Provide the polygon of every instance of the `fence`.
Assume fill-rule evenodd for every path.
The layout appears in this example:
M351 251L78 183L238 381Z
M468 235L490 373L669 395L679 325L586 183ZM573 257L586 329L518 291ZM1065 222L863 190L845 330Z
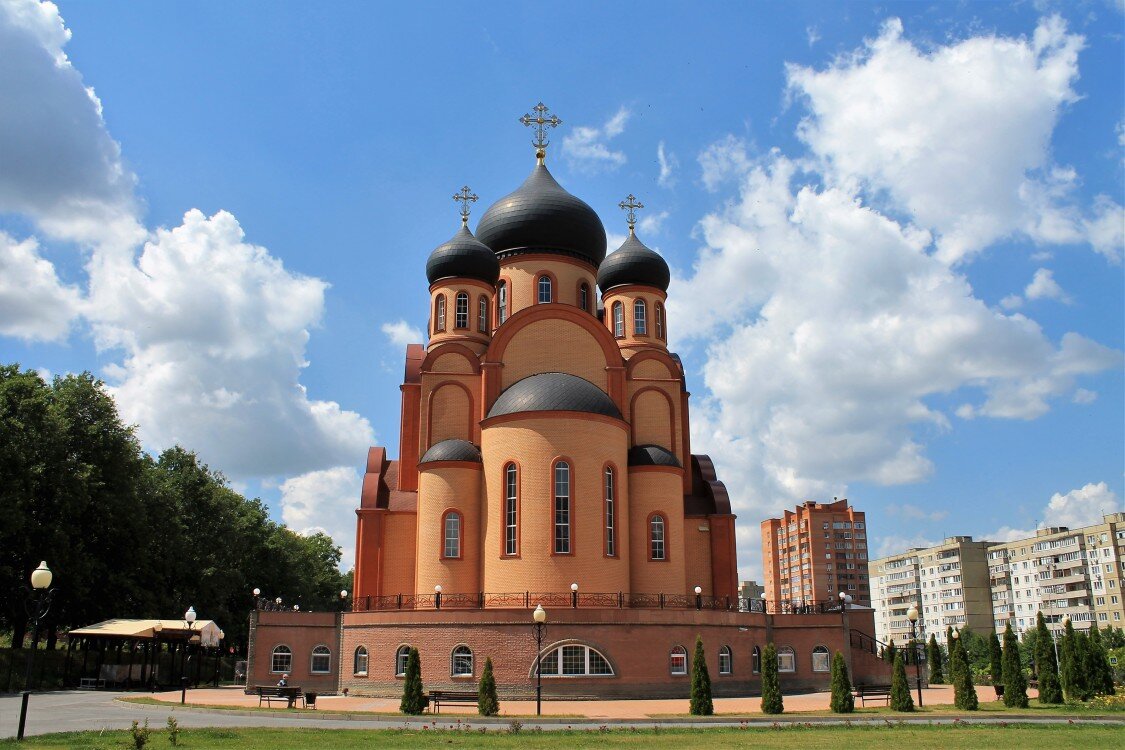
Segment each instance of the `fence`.
M134 668L142 663L142 656L125 649L107 648L101 651L95 647L84 649L76 647L70 651L69 664L67 648L48 650L41 648L36 651L30 684L26 682L26 669L27 649L0 648L0 692L13 692L25 689L46 690L78 687L83 677L97 679L112 672L123 677L119 680L110 678L105 686L126 689L150 689L152 685L136 677L139 671ZM171 653L162 651L156 659L150 661L144 675L151 674L152 662L155 660L158 686L178 687L182 669L193 684L230 683L235 681L235 662L246 658L238 655L207 653L193 654L185 665L181 665L181 659ZM116 670L106 670L106 666L121 667Z

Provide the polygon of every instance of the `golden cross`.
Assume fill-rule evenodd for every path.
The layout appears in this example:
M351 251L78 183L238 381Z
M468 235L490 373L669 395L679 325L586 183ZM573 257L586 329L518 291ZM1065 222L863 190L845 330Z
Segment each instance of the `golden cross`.
M619 203L619 208L626 211L627 221L631 235L634 233L634 229L636 222L636 218L635 209L644 208L644 204L640 203L633 194L629 194L625 200Z
M526 114L518 120L525 126L535 126L536 138L533 143L536 149L536 156L540 161L545 157L545 149L549 142L546 138L547 127L555 128L563 121L553 114L547 118L548 108L540 101L532 110L536 115Z
M462 187L460 191L452 196L453 200L461 203L461 207L460 212L463 226L467 225L470 212L469 204L475 202L480 198L476 194L471 192L468 185Z

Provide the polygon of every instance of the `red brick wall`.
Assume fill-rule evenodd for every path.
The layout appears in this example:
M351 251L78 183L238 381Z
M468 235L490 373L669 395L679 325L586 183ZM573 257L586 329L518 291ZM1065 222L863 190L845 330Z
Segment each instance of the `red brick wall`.
M251 623L247 691L256 685L275 685L282 675L271 671L273 650L279 645L287 645L292 651L289 685L322 694L335 693L338 687L340 646L339 641L338 613L271 612L260 611L253 613ZM326 674L311 674L312 649L319 645L327 645L331 651L330 672ZM347 670L351 669L349 656Z

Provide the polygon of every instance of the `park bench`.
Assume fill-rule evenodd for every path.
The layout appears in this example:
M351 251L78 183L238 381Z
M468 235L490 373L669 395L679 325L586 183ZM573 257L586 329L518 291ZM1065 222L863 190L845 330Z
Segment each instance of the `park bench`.
M434 713L440 713L440 707L441 703L460 705L477 705L479 696L477 691L455 691L431 690L428 695L428 699L432 704L434 709Z
M882 700L885 704L889 705L889 701L891 689L891 685L856 685L852 694L861 701L861 705L865 706L866 700Z
M299 686L286 687L270 686L260 686L256 686L256 691L259 698L259 707L264 700L269 706L274 701L285 701L288 708L293 708L298 699L303 699L303 694Z

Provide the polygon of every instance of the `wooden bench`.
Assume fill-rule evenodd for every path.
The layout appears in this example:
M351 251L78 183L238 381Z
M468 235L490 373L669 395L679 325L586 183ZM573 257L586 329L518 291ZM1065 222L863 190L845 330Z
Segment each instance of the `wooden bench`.
M861 705L865 706L866 699L881 700L888 706L891 689L891 685L855 685L853 695L861 700Z
M285 701L288 708L293 708L298 699L303 699L303 694L299 686L289 686L285 687L271 686L260 686L256 686L256 691L259 698L259 708L262 704L262 700L266 702L268 707L274 701Z
M433 704L434 713L440 713L440 707L441 703L460 705L477 705L478 701L478 691L454 691L432 690L428 695L428 699Z

